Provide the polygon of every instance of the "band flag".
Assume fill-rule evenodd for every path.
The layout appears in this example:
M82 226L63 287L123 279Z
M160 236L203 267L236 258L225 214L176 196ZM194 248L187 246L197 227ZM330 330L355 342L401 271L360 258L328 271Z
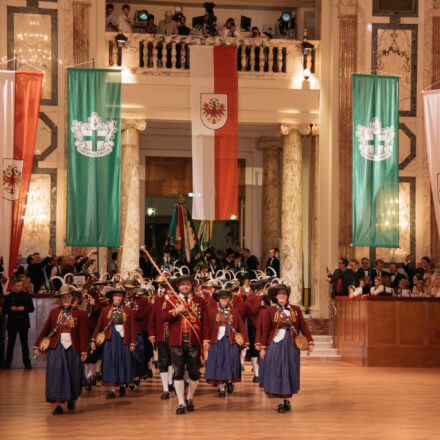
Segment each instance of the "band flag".
M193 192L193 218L203 220L238 220L238 170L237 159L238 137L238 91L237 48L232 46L190 46L190 70L192 138Z
M22 235L28 193L33 163L42 89L43 73L29 72L0 71L0 92L2 99L0 103L0 163L2 170L2 183L0 191L0 224L1 244L0 253L4 261L4 272L10 281L18 253Z
M399 118L399 78L392 76L383 76L352 74L353 98L353 208L352 217L353 233L353 246L383 247L394 248L399 247L399 152L398 148Z
M67 158L67 209L66 246L75 246L120 247L120 202L121 168L121 71L98 69L68 68L68 135Z

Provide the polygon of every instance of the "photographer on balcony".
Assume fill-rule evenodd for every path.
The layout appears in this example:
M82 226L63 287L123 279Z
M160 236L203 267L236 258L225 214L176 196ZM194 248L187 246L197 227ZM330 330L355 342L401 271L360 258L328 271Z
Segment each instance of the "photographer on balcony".
M165 12L165 19L161 21L160 21L157 32L158 34L171 35L177 35L178 33L178 27L177 22L173 20L173 12L169 10Z
M122 6L122 14L119 16L118 21L118 28L119 32L124 33L132 33L133 31L132 23L130 17L129 19L130 7L127 3Z
M222 30L221 36L226 37L240 37L240 31L236 28L235 21L233 18L228 18Z

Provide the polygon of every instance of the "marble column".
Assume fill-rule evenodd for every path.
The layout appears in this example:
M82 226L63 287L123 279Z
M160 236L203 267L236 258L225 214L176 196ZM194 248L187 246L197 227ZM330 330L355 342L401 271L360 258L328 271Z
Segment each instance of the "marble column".
M282 124L280 128L280 133L283 137L283 157L282 190L281 235L281 247L280 251L281 265L281 276L284 282L291 286L291 302L298 305L302 303L303 273L302 236L303 234L302 221L302 151L301 134L298 128Z
M262 193L262 212L261 235L261 264L264 269L271 248L280 248L281 230L281 180L280 151L282 147L282 141L278 138L259 138L258 149L263 150L263 170Z
M89 60L89 10L91 6L91 2L86 0L79 1L75 0L73 2L73 47L74 63L77 64L84 63Z
M122 119L121 147L122 151L121 164L121 236L120 269L121 273L135 270L139 265L140 231L140 199L139 176L139 134L146 130L146 121L135 119Z

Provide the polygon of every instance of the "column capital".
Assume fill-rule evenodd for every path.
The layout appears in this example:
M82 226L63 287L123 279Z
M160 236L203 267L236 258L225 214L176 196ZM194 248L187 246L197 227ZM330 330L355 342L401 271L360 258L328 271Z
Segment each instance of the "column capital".
M260 150L282 149L283 145L282 144L282 140L278 137L260 137L258 140L257 149Z
M130 129L136 130L140 133L142 133L146 130L147 126L147 124L146 120L142 119L122 119L121 122L121 131L123 132Z
M277 132L278 136L282 137L290 135L293 131L297 131L301 136L308 136L310 135L315 136L319 135L319 124L315 123L290 124L281 123L279 127Z

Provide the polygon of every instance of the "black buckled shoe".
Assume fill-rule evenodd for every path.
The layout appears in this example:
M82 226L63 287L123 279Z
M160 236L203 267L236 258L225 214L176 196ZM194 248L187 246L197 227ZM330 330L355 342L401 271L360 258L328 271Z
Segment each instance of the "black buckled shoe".
M253 379L253 383L258 383L258 376L254 376Z
M129 388L130 388L131 391L135 389L135 385L134 384L130 384Z
M91 377L91 384L92 386L96 386L97 384L97 378L95 375Z
M124 397L126 395L126 391L125 386L120 386L119 391L119 393L120 397Z
M280 413L285 413L286 411L284 404L279 404L278 407L277 412Z
M112 391L110 391L106 396L105 398L108 399L114 399L116 396L114 392Z
M219 390L219 397L221 398L225 398L226 396L226 392L224 391Z
M227 384L226 382L226 389L228 393L228 394L232 394L234 390L234 384L232 382L228 382Z
M166 400L170 398L170 395L168 391L164 391L161 396L161 400Z
M63 407L61 405L57 405L55 409L53 410L52 414L55 415L59 415L63 413Z
M92 387L92 385L91 378L87 378L89 379L86 379L86 383L85 388L87 391L91 391Z
M73 400L69 401L68 400L67 407L69 410L73 410L75 407L75 401Z
M186 408L188 412L193 412L195 410L194 406L193 401L192 399L187 399L186 402Z
M175 392L175 389L173 384L169 384L168 389L169 387L169 392L172 393L170 392Z
M140 379L135 379L134 382L135 385L138 386L140 385Z
M286 411L290 411L291 409L291 405L289 400L284 400L284 407Z
M185 414L185 409L184 405L179 405L176 410L176 414L179 415Z

